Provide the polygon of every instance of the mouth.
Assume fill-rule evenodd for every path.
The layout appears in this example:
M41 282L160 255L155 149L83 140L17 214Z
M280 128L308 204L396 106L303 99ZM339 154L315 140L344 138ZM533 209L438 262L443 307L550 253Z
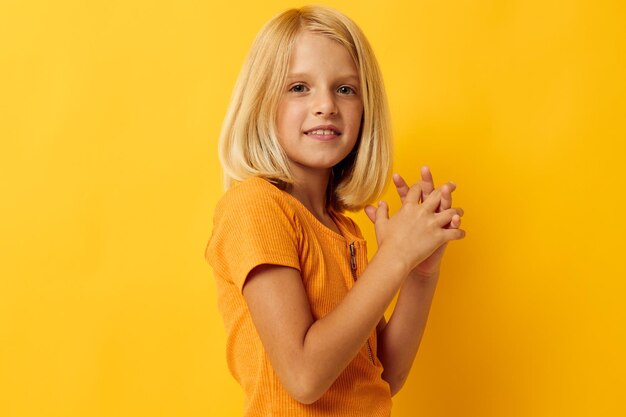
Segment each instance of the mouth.
M341 135L341 133L336 127L332 126L319 126L304 132L308 136L313 137L317 139L324 140L330 140L335 138Z

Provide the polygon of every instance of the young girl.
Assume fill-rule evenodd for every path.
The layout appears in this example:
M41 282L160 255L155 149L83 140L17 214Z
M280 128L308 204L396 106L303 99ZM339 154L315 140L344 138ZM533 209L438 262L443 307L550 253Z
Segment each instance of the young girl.
M284 12L267 23L258 34L238 80L220 138L219 149L227 191L216 207L213 232L205 256L214 269L219 309L226 327L228 367L245 392L244 416L390 416L391 397L402 387L416 355L437 281L440 261L448 241L465 237L459 226L463 210L451 207L452 182L435 190L429 170L424 166L421 181L410 188L398 174L392 177L404 205L391 219L385 202L365 207L380 196L388 182L391 163L390 130L382 78L371 47L356 24L336 10L310 6ZM364 209L375 225L378 249L368 266L366 243L358 226L342 212ZM388 325L383 314L400 288L398 301Z

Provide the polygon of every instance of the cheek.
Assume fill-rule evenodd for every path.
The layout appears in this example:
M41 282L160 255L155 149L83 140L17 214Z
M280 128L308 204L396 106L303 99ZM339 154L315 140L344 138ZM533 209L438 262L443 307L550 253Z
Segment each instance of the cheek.
M284 105L279 108L277 114L277 126L278 132L288 133L288 131L299 128L298 115L298 111L297 106L293 105Z
M353 130L355 130L357 134L360 130L361 125L363 117L363 111L362 107L356 107L352 109L349 115L350 121L350 126L351 124Z
M360 122L361 119L363 114L364 110L362 102L358 102L349 103L351 104L346 109L349 114L352 121L353 122L358 120Z

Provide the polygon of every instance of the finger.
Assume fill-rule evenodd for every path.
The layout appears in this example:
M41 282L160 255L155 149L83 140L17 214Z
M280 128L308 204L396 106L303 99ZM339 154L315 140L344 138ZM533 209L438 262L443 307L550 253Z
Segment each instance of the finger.
M411 186L405 197L404 203L405 202L410 202L419 203L420 200L422 195L422 187L420 182L418 182Z
M425 201L428 196L434 189L434 184L432 174L428 166L424 166L421 168L422 184L422 201Z
M442 196L440 204L439 211L443 211L449 209L452 203L452 198L451 193L456 189L456 185L452 182L448 182L441 187L442 191Z
M458 215L453 215L451 221L442 228L447 229L452 229L459 228L460 224L460 219Z
M376 222L388 220L389 218L389 210L387 205L385 201L380 201L378 207L376 211Z
M436 214L437 223L441 228L449 224L451 228L458 227L458 225L455 226L456 223L460 223L460 217L458 214L457 209L451 208Z
M453 240L459 240L464 238L466 234L464 229L446 229L442 232L444 232L444 237L446 241Z
M439 205L441 200L441 197L442 193L441 188L437 188L432 192L429 195L422 205L424 208L431 212L435 212Z
M450 223L449 228L459 228L461 224L461 217L463 216L464 212L461 208L452 208L457 212L455 216L454 214Z
M368 217L372 222L373 223L375 223L376 219L376 212L377 210L375 206L371 205L367 205L364 209L365 212Z
M400 196L402 203L404 203L405 197L409 190L409 187L405 180L398 174L394 173L392 177L393 179L394 185L395 185L399 196Z
M458 215L454 215L452 220L451 223L451 227L454 228L459 228L461 224L461 220L459 216Z

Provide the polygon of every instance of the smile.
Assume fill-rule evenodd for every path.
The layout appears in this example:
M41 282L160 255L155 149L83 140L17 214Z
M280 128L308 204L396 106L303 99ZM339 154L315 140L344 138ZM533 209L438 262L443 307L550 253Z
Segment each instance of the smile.
M340 135L340 133L333 130L327 130L320 129L311 131L307 132L303 132L308 136L319 140L332 140L336 138Z
M308 131L310 132L305 132L306 134L319 135L337 135L340 133L338 132L333 130L323 129L316 129L318 130Z

